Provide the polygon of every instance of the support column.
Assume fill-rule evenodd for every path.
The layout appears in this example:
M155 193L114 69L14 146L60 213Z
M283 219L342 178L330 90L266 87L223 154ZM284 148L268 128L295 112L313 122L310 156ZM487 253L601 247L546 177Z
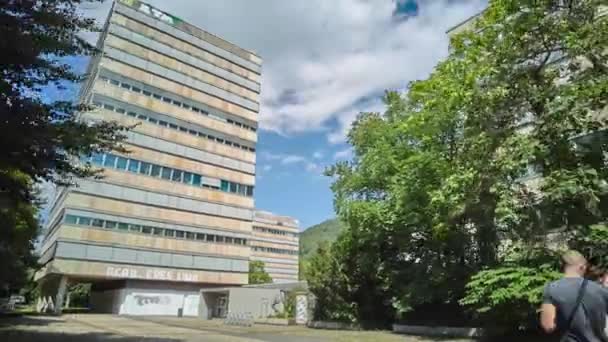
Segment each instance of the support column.
M67 276L61 275L59 278L54 300L54 312L52 312L56 315L61 315L63 309L64 299L66 295L67 290L68 280Z

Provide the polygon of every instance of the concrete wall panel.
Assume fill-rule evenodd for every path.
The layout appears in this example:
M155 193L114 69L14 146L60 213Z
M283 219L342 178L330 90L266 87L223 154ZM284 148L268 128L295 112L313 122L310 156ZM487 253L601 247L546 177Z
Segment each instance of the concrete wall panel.
M143 83L152 85L159 88L194 100L208 105L217 109L252 121L257 122L257 114L256 110L251 110L222 100L214 96L209 95L197 89L178 83L166 78L149 73L137 68L115 60L103 57L100 66L114 72Z
M145 219L186 224L190 224L196 226L219 227L237 232L251 233L251 223L246 221L217 217L201 214L176 210L168 208L162 208L154 207L142 204L130 203L117 200L98 197L76 193L70 193L67 198L65 206L77 209L92 210L109 214L115 214L121 216L130 216Z
M199 60L167 46L133 33L121 28L115 26L109 30L113 35L109 35L106 41L106 45L125 52L154 63L200 81L227 92L245 100L247 100L243 103L255 103L259 104L259 93L248 89L238 84L216 76L204 70L206 65ZM226 72L227 76L237 80L241 79ZM217 96L224 98L221 94L224 92L218 92Z
M178 39L172 36L154 28L143 24L118 13L111 17L111 22L115 23L132 31L138 32L145 36L184 52L201 60L209 63L221 69L226 70L249 81L259 85L260 81L260 75L238 65L210 53L194 45Z
M259 112L259 104L251 100L242 97L207 83L201 81L191 76L139 57L133 54L122 51L107 45L104 47L104 55L112 59L134 67L143 68L147 72L152 73L166 79L196 90L222 101L225 101L235 106L239 106L246 110L250 110L255 112ZM150 56L153 58L162 58L162 54L157 56ZM150 51L149 55L154 55ZM194 72L192 69L190 72ZM178 67L178 65L173 66Z

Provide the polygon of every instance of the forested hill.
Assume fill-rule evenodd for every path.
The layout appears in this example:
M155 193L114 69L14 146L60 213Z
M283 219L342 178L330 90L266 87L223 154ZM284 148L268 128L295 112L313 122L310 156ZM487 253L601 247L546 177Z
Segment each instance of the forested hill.
M316 250L319 245L323 242L331 243L336 239L343 225L338 219L334 218L335 219L330 219L308 228L300 234L300 256L305 260L309 258Z

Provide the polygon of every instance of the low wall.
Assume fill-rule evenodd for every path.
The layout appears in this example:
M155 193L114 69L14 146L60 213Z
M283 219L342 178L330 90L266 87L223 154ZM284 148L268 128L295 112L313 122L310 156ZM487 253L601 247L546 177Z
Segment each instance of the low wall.
M273 318L260 318L254 320L254 323L257 324L276 325L281 326L293 325L296 323L294 319Z
M470 338L481 337L483 334L483 329L479 328L455 327L427 326L404 325L394 324L393 327L393 332L403 334L407 334L425 336L452 337L457 337Z
M360 330L360 326L356 325L357 324L339 322L319 321L311 321L313 322L309 322L307 326L310 328L318 329L341 330Z

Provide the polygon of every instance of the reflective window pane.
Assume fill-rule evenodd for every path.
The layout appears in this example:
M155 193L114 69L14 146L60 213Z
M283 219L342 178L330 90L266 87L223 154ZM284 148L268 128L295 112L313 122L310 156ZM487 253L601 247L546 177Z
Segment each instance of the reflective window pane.
M183 172L179 170L173 170L172 176L171 178L173 181L180 182L182 181L182 176Z
M186 172L184 172L183 175L183 183L190 184L192 184L192 175L193 177L192 173Z
M71 215L66 215L64 221L67 224L76 224L78 219L77 216Z
M154 177L159 177L161 172L162 167L157 165L152 165L151 171L150 175Z
M195 174L193 174L192 185L197 186L201 186L202 180L202 179L201 175Z
M116 156L115 156L111 154L107 154L105 157L105 160L103 165L107 167L111 167L113 168L115 164L116 160Z
M150 174L151 166L152 168L151 164L144 162L140 162L140 166L139 173L141 174L148 175Z
M139 168L140 162L136 160L130 159L129 162L128 170L131 172L137 173L139 170Z
M161 228L154 228L153 233L153 235L157 235L159 236L163 235L163 229Z
M83 217L79 217L78 219L78 223L79 225L83 225L87 226L91 224L91 219L89 218Z
M171 168L163 167L161 173L161 178L168 180L172 179L171 178L171 173L172 169Z
M116 168L122 170L126 170L127 168L127 163L128 159L123 157L118 157L117 159Z
M175 231L170 229L165 229L164 234L167 237L174 237L175 235Z
M141 227L140 225L130 224L129 227L129 231L136 232L141 232Z
M106 221L105 224L105 228L110 229L115 229L117 226L117 222L111 221Z
M92 224L92 226L99 227L103 227L104 223L104 221L100 219L93 219Z
M184 231L178 231L180 230L176 231L175 237L180 238L184 238Z
M121 230L127 230L129 229L129 225L126 223L118 223L118 229Z
M143 226L141 232L145 234L151 234L152 232L152 227L147 226Z

